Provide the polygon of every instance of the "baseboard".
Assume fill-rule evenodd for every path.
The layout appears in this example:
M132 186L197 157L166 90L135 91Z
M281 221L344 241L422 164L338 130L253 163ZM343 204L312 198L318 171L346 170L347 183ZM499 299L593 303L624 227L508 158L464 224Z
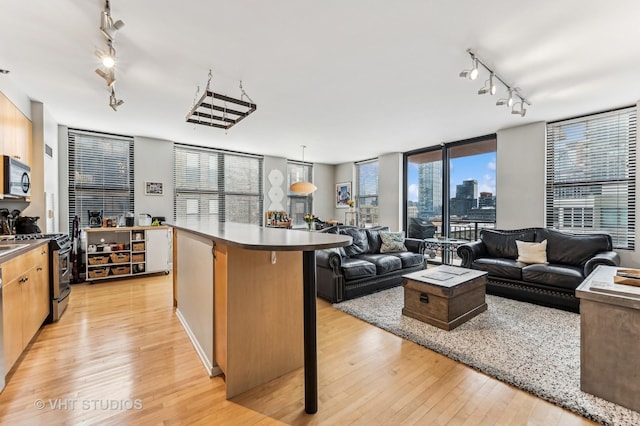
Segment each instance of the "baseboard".
M179 309L176 309L175 312L178 318L189 338L205 369L210 377L218 376L223 374L222 370L216 365L214 366L207 358L205 352L200 345L197 340L195 336L192 332L187 322L181 313Z

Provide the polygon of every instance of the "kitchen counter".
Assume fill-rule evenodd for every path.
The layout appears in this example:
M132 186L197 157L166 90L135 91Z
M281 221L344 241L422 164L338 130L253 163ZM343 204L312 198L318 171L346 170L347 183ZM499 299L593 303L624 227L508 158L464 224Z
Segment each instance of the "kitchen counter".
M35 248L49 243L49 239L35 239L31 240L22 240L18 241L10 240L0 240L0 264L17 257Z
M131 231L141 230L166 229L169 227L165 225L158 225L154 226L148 225L150 226L133 226L129 227L125 226L109 227L87 227L82 229L86 232L94 232L114 230Z
M178 222L167 224L174 229L174 297L176 312L210 375L224 373L227 399L304 366L305 394L305 411L314 414L317 410L316 291L315 250L350 245L351 237L346 236L232 223Z

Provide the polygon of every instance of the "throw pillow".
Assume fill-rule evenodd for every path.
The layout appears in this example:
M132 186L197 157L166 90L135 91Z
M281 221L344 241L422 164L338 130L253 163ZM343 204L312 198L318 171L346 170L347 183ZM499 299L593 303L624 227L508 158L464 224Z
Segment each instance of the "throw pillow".
M404 244L404 232L388 232L380 231L379 234L382 241L380 248L380 253L403 252L408 251Z
M547 239L539 243L527 242L516 240L516 242L518 253L517 261L522 263L531 264L547 264L547 256L546 252L547 244Z

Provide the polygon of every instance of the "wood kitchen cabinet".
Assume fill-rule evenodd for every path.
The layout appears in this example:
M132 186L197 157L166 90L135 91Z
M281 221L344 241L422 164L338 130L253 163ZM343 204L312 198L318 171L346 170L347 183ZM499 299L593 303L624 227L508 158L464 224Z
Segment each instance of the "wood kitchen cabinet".
M48 263L49 261L48 246L44 244L35 248L28 252L5 262L1 263L3 284L2 291L2 297L4 332L3 336L5 373L11 369L18 358L42 325L49 314L50 304Z
M0 91L0 152L4 155L10 156L31 167L32 122L3 94Z

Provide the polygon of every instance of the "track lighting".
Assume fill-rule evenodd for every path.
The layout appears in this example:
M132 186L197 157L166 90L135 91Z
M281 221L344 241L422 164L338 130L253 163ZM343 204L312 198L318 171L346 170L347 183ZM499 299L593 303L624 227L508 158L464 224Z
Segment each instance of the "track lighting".
M110 69L106 72L105 72L99 68L94 71L103 78L104 78L107 84L107 86L112 87L115 82L115 73L113 68Z
M524 101L521 100L521 101L513 105L513 107L511 113L514 114L521 115L519 116L524 117L526 113L526 108L524 108ZM520 105L520 111L516 110L516 106L519 105Z
M119 100L117 99L115 94L115 90L112 88L109 102L109 106L115 111L117 111L117 107L121 106L124 102L123 100Z
M488 93L494 95L497 91L496 80L502 84L508 91L508 97L497 100L496 105L499 106L505 105L512 108L512 114L516 114L524 117L526 113L525 104L532 105L519 91L519 88L510 85L494 71L473 51L467 48L467 52L470 56L472 61L472 68L468 70L463 70L458 76L474 80L479 74L479 70L478 65L482 65L489 73L489 79L485 81L484 85L477 93L480 95ZM519 98L521 101L514 105L514 96ZM521 104L519 110L515 108L517 104Z
M96 50L96 54L106 68L113 68L115 64L115 58L116 54L115 50L112 46L111 41L109 41L108 44L109 49L108 52L104 52L98 49Z
M467 78L471 80L475 80L478 76L479 75L478 62L476 58L475 59L475 55L471 54L472 61L472 65L471 69L467 70L463 70L459 75L460 77Z
M114 22L110 14L109 0L106 0L105 9L101 15L101 20L100 29L103 34L108 40L112 41L114 37L116 32L124 26L124 22L122 20L118 20Z
M485 86L478 91L479 95L488 93L492 95L496 94L496 85L493 79L494 79L494 73L492 72L489 79L485 81ZM488 85L487 87L487 83L489 83Z
M503 99L499 99L496 103L497 106L505 105L508 107L512 107L513 105L513 89L509 88L508 91L508 98Z

